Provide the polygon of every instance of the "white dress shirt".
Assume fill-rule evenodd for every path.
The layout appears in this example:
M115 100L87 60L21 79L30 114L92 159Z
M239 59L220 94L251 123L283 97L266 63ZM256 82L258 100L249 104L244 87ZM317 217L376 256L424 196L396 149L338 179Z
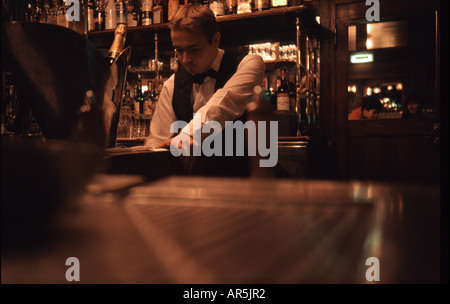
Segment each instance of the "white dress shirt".
M248 54L244 57L238 66L236 72L226 83L224 87L214 92L215 88L216 79L207 76L202 84L193 84L191 99L195 115L200 115L201 119L201 123L194 124L192 119L189 123L181 132L185 133L191 136L201 128L206 121L218 121L223 128L226 121L233 121L241 116L244 112L248 103L252 100L253 90L256 85L262 85L265 71L265 63L259 55ZM145 146L153 148L165 140L170 138L174 135L170 131L170 127L173 122L177 120L172 105L172 100L174 88L174 73L164 84L160 94L157 106L151 121L150 130L150 134L145 140ZM219 49L218 53L210 68L218 71L225 50Z

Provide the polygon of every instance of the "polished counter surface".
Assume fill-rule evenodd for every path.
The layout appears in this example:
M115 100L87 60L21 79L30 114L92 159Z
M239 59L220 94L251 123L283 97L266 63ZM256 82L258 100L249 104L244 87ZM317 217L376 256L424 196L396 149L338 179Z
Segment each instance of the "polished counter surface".
M98 174L92 179L75 204L58 214L56 228L46 236L47 242L27 249L2 253L2 283L66 283L67 258L76 257L80 264L80 283L137 283L141 284L180 283L231 283L235 284L260 283L279 284L340 283L440 283L440 192L438 187L411 185L388 185L379 183L352 181L347 182L281 179L265 179L177 176L171 176L150 182L137 175ZM370 280L375 274L379 275L379 281Z

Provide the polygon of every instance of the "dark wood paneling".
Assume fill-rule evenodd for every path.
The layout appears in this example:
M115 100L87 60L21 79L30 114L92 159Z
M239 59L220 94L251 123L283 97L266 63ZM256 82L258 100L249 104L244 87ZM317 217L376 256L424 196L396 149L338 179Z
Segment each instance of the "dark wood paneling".
M349 179L376 180L395 182L416 182L435 183L440 181L440 169L439 165L440 153L439 146L431 144L431 138L415 136L367 136L363 137L355 137L349 138L348 154L349 156Z
M431 119L390 119L368 120L352 120L348 122L349 127L348 134L349 137L362 136L423 136L430 137L433 131L435 120L430 118Z

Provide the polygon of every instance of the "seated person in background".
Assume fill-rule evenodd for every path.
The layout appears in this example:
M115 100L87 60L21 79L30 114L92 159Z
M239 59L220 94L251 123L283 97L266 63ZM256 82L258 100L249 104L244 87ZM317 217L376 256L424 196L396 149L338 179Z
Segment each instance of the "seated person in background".
M361 106L356 108L349 114L348 119L351 120L372 119L376 119L377 118L379 113L383 108L383 106L378 97L371 95L369 96L365 96L363 99Z
M402 114L402 118L418 118L422 117L422 110L420 106L418 101L415 99L409 99L406 103L406 109L404 109Z

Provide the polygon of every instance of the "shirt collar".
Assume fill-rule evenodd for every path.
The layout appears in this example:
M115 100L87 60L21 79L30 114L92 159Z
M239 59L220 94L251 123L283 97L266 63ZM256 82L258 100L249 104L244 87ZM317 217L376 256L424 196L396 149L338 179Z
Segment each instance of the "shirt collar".
M210 68L218 72L220 67L221 61L223 57L224 53L224 50L219 48L215 59L211 65Z

